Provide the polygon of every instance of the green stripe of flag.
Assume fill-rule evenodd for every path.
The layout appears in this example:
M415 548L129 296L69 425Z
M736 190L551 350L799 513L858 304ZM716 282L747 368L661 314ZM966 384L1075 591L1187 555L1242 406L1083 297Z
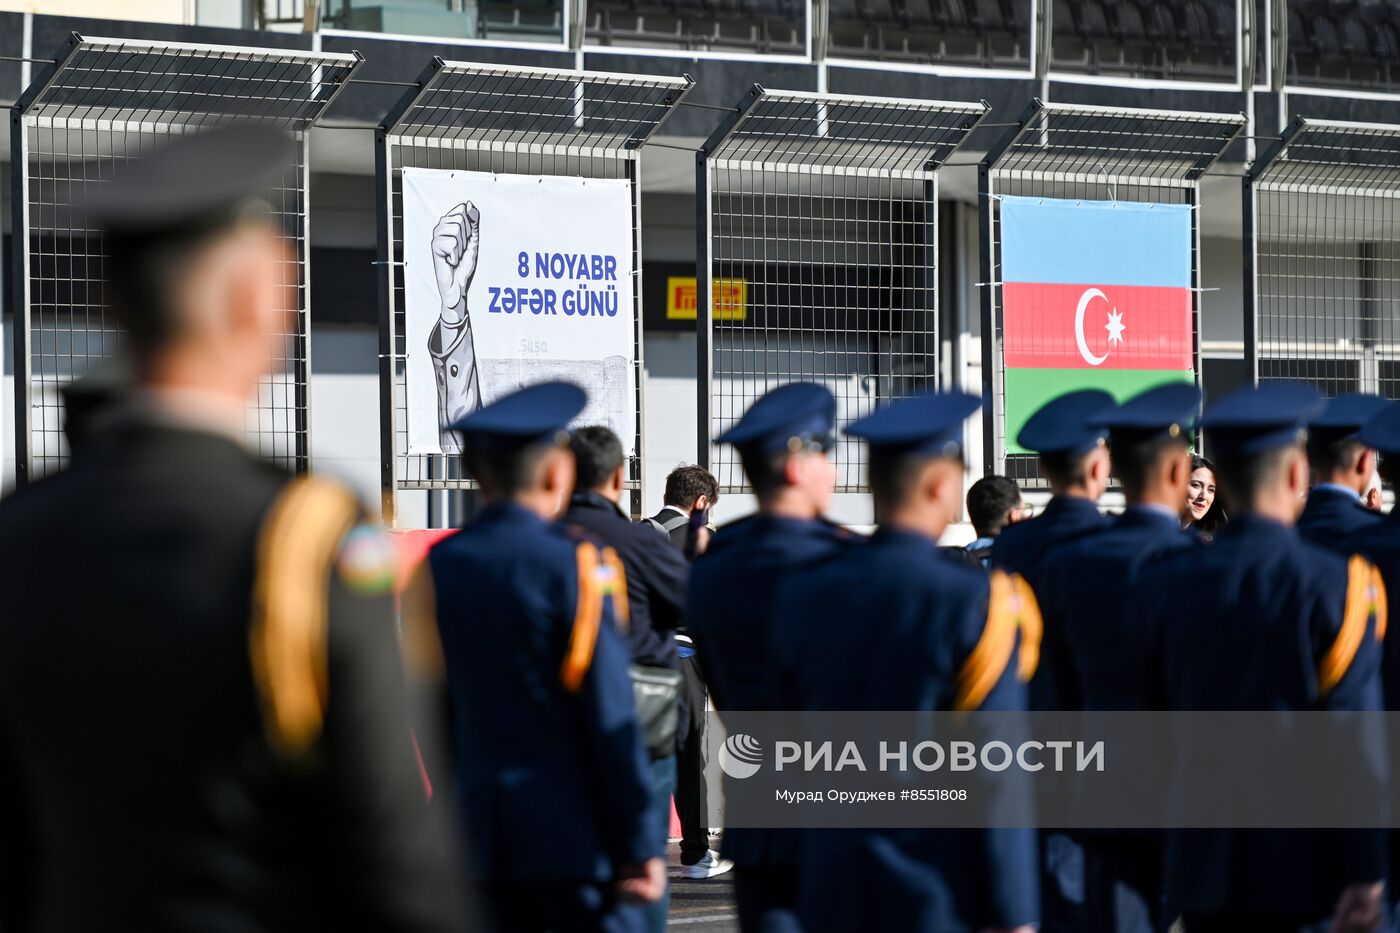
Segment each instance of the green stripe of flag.
M1009 454L1030 453L1014 442L1027 419L1042 405L1065 392L1088 388L1098 388L1109 392L1116 400L1121 401L1149 388L1173 381L1194 381L1194 371L1089 369L1075 368L1071 369L1010 369L1005 372L1006 450Z

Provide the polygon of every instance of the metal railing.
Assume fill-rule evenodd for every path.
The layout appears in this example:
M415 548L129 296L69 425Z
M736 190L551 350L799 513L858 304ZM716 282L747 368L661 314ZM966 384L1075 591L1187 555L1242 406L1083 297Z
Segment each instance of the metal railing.
M697 303L698 453L727 493L744 490L745 481L735 453L712 443L760 394L788 381L813 381L829 386L838 401L838 428L870 411L874 405L935 387L939 384L937 171L984 117L988 105L770 91L756 85L697 153ZM863 446L840 439L834 454L839 492L867 490Z
M1367 391L1400 398L1400 318L1395 309L1400 293L1400 126L1317 121L1296 118L1279 140L1262 151L1244 179L1245 358L1256 380L1293 379L1311 382L1329 396L1351 391Z
M286 271L289 321L277 372L264 380L246 421L248 432L259 453L291 469L305 470L309 462L309 324L307 215L308 131L361 63L358 55L86 37L74 34L13 105L11 127L15 334L16 482L22 484L62 466L68 457L59 388L119 348L120 327L103 299L104 244L99 231L85 227L78 208L122 163L148 152L170 136L240 121L282 127L298 140L297 159L267 197L297 260Z

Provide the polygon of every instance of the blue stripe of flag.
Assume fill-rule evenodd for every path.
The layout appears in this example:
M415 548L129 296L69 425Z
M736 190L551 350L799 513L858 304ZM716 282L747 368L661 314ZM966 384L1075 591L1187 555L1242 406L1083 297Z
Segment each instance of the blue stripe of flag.
M1002 278L1004 282L1175 287L1191 287L1191 206L1181 205L1069 200L1008 196L1001 198Z

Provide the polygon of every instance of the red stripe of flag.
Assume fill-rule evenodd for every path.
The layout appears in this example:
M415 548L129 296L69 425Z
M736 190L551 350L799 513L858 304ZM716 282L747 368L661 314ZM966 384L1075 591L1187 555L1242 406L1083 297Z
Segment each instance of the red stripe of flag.
M1005 283L1003 287L1004 365L1009 368L1070 368L1148 370L1185 370L1193 368L1190 289L1147 286ZM1081 299L1086 299L1083 318L1084 346L1081 350L1076 334L1076 313ZM1121 341L1110 342L1116 325L1109 315L1117 311ZM1096 288L1104 297L1087 294Z

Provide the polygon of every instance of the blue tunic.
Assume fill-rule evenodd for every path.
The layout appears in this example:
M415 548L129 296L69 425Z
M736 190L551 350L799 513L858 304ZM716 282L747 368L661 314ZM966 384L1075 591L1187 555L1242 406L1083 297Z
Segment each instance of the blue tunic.
M642 745L628 671L629 647L614 625L611 599L605 596L591 632L587 608L610 586L626 586L602 563L593 571L586 553L598 550L516 504L499 503L488 506L474 523L436 545L429 555L452 709L459 797L472 849L474 872L485 881L552 880L604 881L615 877L616 866L660 855L661 830L648 813L650 766Z
M1380 514L1364 506L1356 496L1347 490L1320 484L1311 490L1297 524L1298 534L1308 542L1335 550L1341 550L1345 539L1365 529L1379 524L1382 519Z
M863 546L789 574L780 590L775 644L785 704L811 710L1024 710L1025 687L1018 681L1020 633L1003 603L994 610L987 573L943 552L926 536L883 527ZM1038 904L1035 831L1029 829L957 830L812 831L804 838L802 916L806 931L867 929L873 917L884 930L935 931L1014 926L1036 920ZM994 640L1001 624L1007 625L1004 653L971 657L981 642ZM973 667L988 663L996 669L973 671ZM968 688L976 680L987 686Z
M1210 546L1184 550L1145 571L1128 610L1153 634L1155 659L1148 667L1157 674L1154 692L1162 708L1181 710L1378 710L1382 706L1379 632L1385 616L1365 593L1372 565L1305 543L1292 527L1249 514L1233 519ZM1169 893L1184 913L1195 915L1264 911L1310 918L1327 917L1346 884L1380 880L1384 875L1383 831L1171 830L1168 834L1167 874ZM1182 768L1199 767L1183 760Z

